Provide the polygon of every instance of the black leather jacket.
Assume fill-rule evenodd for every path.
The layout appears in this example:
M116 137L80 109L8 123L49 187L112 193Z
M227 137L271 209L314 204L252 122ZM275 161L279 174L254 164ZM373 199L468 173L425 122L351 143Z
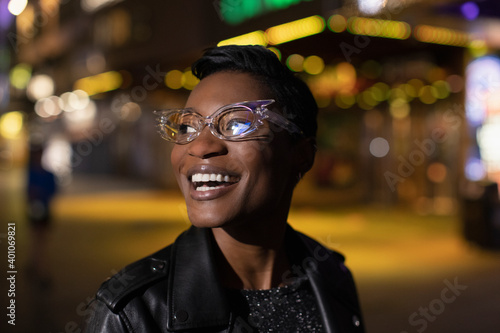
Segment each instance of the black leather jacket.
M89 304L89 311L93 314L87 319L86 332L135 332L139 333L180 332L252 332L251 327L242 320L233 315L225 295L225 290L219 281L215 268L214 247L215 243L211 230L192 227L179 236L173 244L152 255L130 265L104 283L98 291L95 300ZM286 279L294 275L306 274L311 284L324 324L327 333L365 332L354 283L349 271L343 264L344 258L339 254L328 249L306 236L288 227L286 238L287 252L293 263L291 272L282 277Z

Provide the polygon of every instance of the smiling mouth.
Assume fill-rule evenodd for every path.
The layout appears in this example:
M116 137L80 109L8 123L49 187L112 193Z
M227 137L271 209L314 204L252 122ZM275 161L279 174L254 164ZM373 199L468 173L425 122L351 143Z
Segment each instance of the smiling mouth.
M207 191L214 190L226 187L234 184L239 182L240 178L232 176L213 173L207 174L209 173L195 173L189 179L193 185L196 191Z

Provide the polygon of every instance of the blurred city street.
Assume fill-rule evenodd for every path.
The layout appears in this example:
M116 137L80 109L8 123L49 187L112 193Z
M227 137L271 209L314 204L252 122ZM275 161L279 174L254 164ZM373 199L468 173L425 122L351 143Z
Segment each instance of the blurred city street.
M289 222L296 229L345 255L356 281L368 333L500 333L500 6L498 0L261 0L166 1L80 0L0 0L0 227L1 310L0 333L82 333L89 303L102 282L121 268L172 243L190 225L183 200L177 188L170 157L173 136L165 135L164 117L152 112L189 107L201 116L212 103L203 99L201 108L186 102L200 80L190 67L209 48L231 45L260 45L274 59L275 54L286 73L300 78L308 87L317 105L303 106L304 95L295 93L281 103L279 89L288 89L282 73L255 77L266 81L254 89L278 102L252 122L252 128L285 117L277 129L298 127L315 150L314 164L304 177L303 169L290 180L301 179L295 190ZM50 228L44 229L46 206L53 198ZM259 59L243 67L268 70ZM318 127L304 121L315 115ZM239 102L249 101L244 88ZM210 120L222 118L216 110Z
M408 209L371 206L363 207L315 207L296 200L289 219L294 227L346 255L348 265L355 275L369 333L437 332L469 333L473 332L496 333L500 324L499 308L500 292L500 253L491 252L470 246L462 240L459 217L453 216L419 216ZM0 186L2 228L6 228L7 222L16 224L17 237L16 326L6 326L6 321L2 320L1 332L80 332L86 311L84 304L89 301L102 281L125 265L155 251L172 242L179 233L188 227L182 199L177 193L156 189L138 182L99 176L77 176L71 185L64 188L54 203L54 222L48 238L45 260L51 281L39 281L25 270L31 239L23 208L23 171L5 171L0 174ZM6 255L6 246L2 238L2 255ZM313 194L299 193L301 198ZM1 285L4 291L5 277Z

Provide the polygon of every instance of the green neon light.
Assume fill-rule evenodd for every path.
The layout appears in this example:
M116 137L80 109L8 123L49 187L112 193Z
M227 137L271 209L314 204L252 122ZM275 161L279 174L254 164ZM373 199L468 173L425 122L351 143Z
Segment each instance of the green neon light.
M309 2L314 0L220 0L219 5L220 14L223 20L229 24L234 25L240 24L244 21L264 14L268 12L285 9L291 6L296 5L302 2Z

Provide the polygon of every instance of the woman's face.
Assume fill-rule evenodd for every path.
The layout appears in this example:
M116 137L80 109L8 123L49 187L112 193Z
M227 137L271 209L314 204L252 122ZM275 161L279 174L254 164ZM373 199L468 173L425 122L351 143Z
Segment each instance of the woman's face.
M189 217L192 224L198 227L216 227L246 223L265 223L280 218L285 222L297 173L292 156L293 146L290 138L286 131L272 132L266 121L264 126L258 130L257 136L245 141L233 142L220 139L211 134L209 128L205 127L200 135L193 141L184 145L175 145L172 151L171 160L178 183L185 198ZM186 105L205 117L211 115L219 108L232 103L270 98L259 82L247 73L219 72L204 78L191 93Z

